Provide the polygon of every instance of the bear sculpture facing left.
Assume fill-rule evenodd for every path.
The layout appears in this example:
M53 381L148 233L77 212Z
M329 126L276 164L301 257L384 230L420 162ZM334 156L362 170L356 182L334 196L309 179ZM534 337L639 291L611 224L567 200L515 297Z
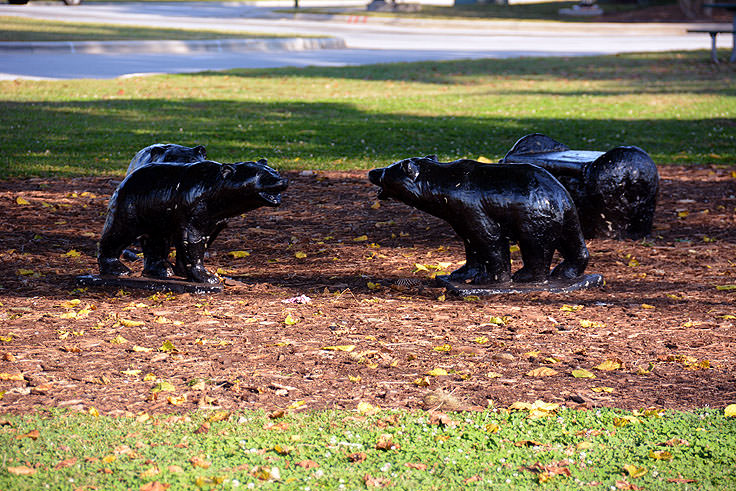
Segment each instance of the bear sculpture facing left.
M153 163L168 162L189 163L207 160L206 150L204 146L200 145L193 147L188 147L177 144L164 144L158 143L146 147L137 152L131 161L126 172L126 176L141 167Z
M111 197L99 247L98 262L101 275L126 276L131 270L120 262L119 257L124 248L137 239L141 242L144 258L143 275L151 278L166 279L176 275L198 283L219 284L219 277L208 272L203 264L203 258L211 237L222 229L230 218L263 206L277 207L281 202L280 193L288 187L288 180L283 178L262 159L257 162L240 162L232 164L223 164L212 161L189 163L161 163L140 167L124 179ZM176 250L176 263L172 266L167 259L172 245Z
M567 281L581 277L588 263L589 255L582 234L574 202L566 190L550 173L539 167L527 164L502 164L488 165L470 160L460 160L448 163L439 163L434 155L422 158L409 158L369 172L369 180L380 188L378 199L392 198L447 221L464 242L466 259L465 265L450 274L450 282L490 285L512 282L525 283L546 283L550 278ZM518 241L524 266L511 276L509 241ZM563 259L550 274L550 268L555 250L559 251Z

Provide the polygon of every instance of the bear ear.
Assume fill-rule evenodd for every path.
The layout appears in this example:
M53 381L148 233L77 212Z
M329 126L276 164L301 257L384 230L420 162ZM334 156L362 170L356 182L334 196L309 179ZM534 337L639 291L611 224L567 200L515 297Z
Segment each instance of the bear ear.
M194 148L195 153L203 160L206 160L207 156L206 153L206 149L203 145L199 145Z
M222 179L227 179L231 174L235 173L236 170L234 166L230 164L222 164L221 170L220 171L220 175Z
M435 162L438 162L438 159L436 155L434 154L430 155L428 155L424 158Z
M258 164L267 165L268 163L267 159L263 158L257 161Z
M150 149L150 154L152 161L156 161L164 155L166 151L166 148L162 146L155 146Z
M419 168L416 163L411 160L403 160L401 164L402 171L409 177L411 181L416 181L419 175Z

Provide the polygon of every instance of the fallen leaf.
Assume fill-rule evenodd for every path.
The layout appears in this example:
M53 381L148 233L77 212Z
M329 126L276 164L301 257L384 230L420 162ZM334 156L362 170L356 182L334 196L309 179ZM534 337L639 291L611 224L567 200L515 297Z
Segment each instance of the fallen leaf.
M359 242L367 241L368 239L367 235L360 235L362 236L355 237L352 241Z
M583 369L576 369L571 372L573 377L578 378L595 378L595 375L587 370Z
M63 257L80 257L81 255L82 254L78 251L74 249L72 249L67 252L67 253L62 254Z
M159 383L152 389L151 388L151 392L155 393L160 392L173 392L176 390L174 386L170 382L164 381L163 381Z
M7 471L11 474L16 475L32 475L36 473L36 469L26 466L16 466L14 467L7 467Z
M22 373L10 373L0 372L0 380L5 381L20 381L24 380L24 377Z
M527 376L534 377L540 377L553 376L558 374L557 371L548 367L539 367L526 373Z
M307 255L305 252L299 251L295 253L295 257L298 259L303 259L307 257Z
M250 256L250 252L239 250L235 250L237 251L232 251L228 252L228 256L229 255L236 259Z
M290 313L289 313L284 320L284 324L287 325L294 325L298 323L300 319L292 317Z
M18 440L25 438L29 438L33 440L37 440L40 436L40 432L37 430L32 430L24 434L18 435L16 435L15 439Z
M356 347L355 345L337 345L335 346L326 346L321 348L322 350L337 351L349 352L353 351Z
M170 484L158 482L159 481L153 481L142 485L141 484L140 491L163 491L167 490L170 486Z
M638 486L634 484L628 482L624 480L618 480L614 482L617 489L626 490L638 491L642 489Z
M76 464L77 460L77 458L73 457L59 461L54 467L55 470L58 470L64 468L70 467Z
M612 393L616 390L615 389L611 387L606 387L600 386L602 387L591 387L590 389L594 392L599 392Z
M427 372L427 376L428 375L436 377L449 375L447 371L441 368L436 368Z
M194 456L189 460L193 467L197 467L205 469L207 469L211 466L211 462L207 461L205 457L202 455L196 455L198 456Z
M647 468L643 467L639 467L635 465L631 464L623 465L623 469L627 472L630 477L635 478L644 476L648 472Z
M730 404L725 407L724 412L725 417L736 417L736 404Z
M139 477L142 479L148 479L152 478L157 475L161 472L159 468L155 465L151 467L140 473Z
M384 488L392 486L392 484L390 480L386 478L376 477L371 476L368 474L366 474L363 479L366 487L373 487Z
M368 416L368 415L372 415L376 414L380 412L380 408L369 403L365 402L361 402L357 405L356 409L360 414Z
M423 471L427 469L428 468L426 464L420 463L413 463L410 462L403 464L408 468Z
M118 321L122 326L130 328L133 327L137 327L145 325L145 322L132 320L128 319L119 319Z
M358 453L353 453L348 455L347 458L349 462L354 463L360 463L366 460L367 458L367 454L363 452L356 452Z
M607 359L607 360L598 365L592 368L599 370L604 371L611 371L623 368L622 367L622 361L615 359Z
M664 450L660 450L654 451L655 450L650 450L649 454L649 458L656 460L671 460L673 459L673 455L668 451Z
M298 462L294 465L304 468L305 469L319 468L319 464L312 460L306 460Z
M131 349L132 351L137 352L149 352L153 351L153 348L149 348L143 347L136 345L134 345Z
M109 341L112 344L123 344L128 342L128 340L121 335L119 335Z

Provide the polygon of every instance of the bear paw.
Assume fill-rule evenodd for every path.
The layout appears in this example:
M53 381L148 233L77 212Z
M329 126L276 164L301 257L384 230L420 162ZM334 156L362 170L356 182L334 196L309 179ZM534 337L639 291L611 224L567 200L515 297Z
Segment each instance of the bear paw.
M544 283L548 281L548 279L544 272L533 272L523 267L513 274L512 280L513 282L522 283Z
M98 259L100 275L125 276L130 275L131 270L126 266L121 263L119 259L115 258L102 258Z

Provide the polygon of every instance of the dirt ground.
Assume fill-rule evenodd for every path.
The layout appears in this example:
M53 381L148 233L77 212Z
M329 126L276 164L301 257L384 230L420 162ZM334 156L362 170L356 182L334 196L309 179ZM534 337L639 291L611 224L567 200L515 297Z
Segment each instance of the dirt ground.
M95 408L102 413L183 411L201 407L240 408L354 408L361 401L392 408L431 407L445 401L444 409L474 409L540 399L573 407L668 408L721 407L736 400L736 285L736 223L736 179L730 169L663 166L654 236L645 241L589 240L592 259L586 272L603 274L606 287L568 294L508 294L468 301L447 294L429 277L439 269L452 270L464 259L462 245L445 223L394 201L376 203L376 191L361 172L290 173L291 184L279 209L260 209L235 219L214 244L206 266L233 280L221 295L168 294L110 289L76 289L75 276L96 272L96 246L112 187L110 178L34 179L0 182L0 395L0 412L25 412L46 407ZM575 378L572 372L585 369L596 378ZM515 251L514 270L521 263ZM139 274L140 260L131 267Z

